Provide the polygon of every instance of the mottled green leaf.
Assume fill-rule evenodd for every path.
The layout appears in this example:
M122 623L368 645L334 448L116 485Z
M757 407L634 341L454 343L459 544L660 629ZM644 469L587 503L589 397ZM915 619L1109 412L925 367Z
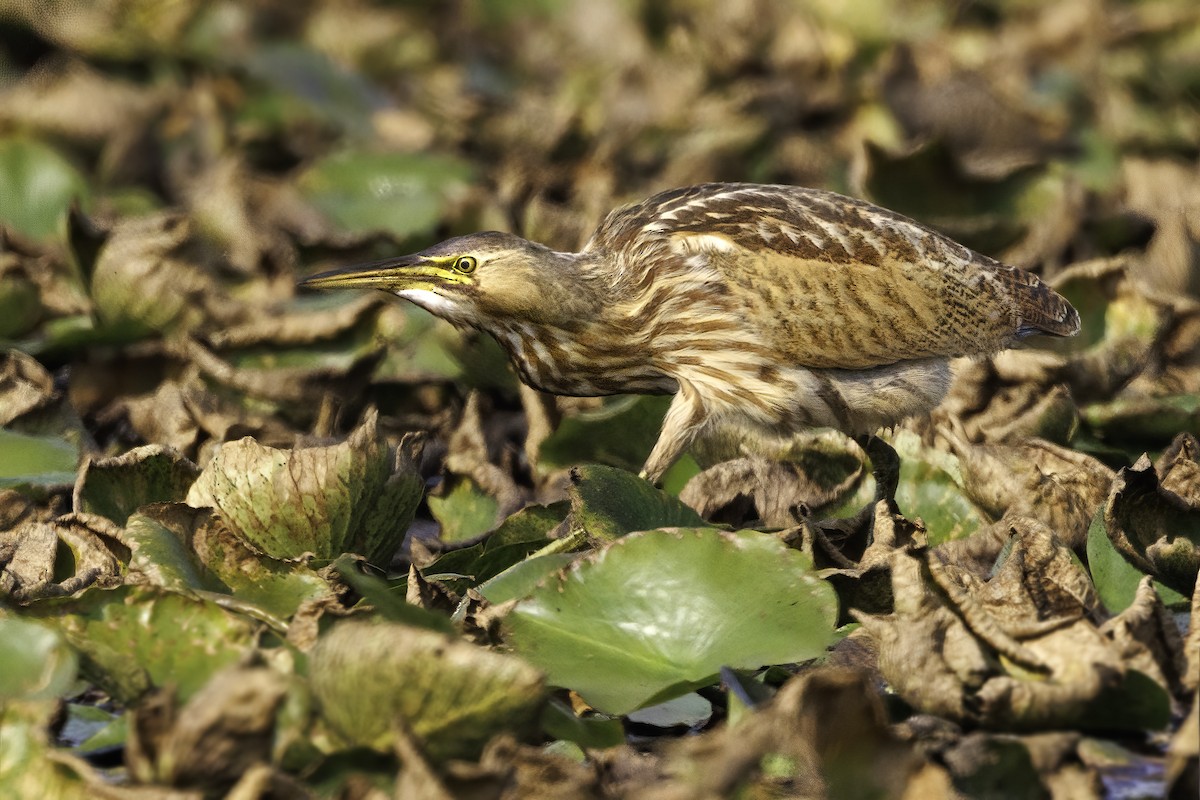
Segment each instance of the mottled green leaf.
M394 456L376 431L376 414L372 411L346 442L331 446L283 450L262 446L249 437L223 445L192 486L186 500L190 506L216 508L235 531L266 554L283 559L298 557L307 551L327 560L348 551L360 553L373 561L389 559L399 546L421 498L424 483L404 448Z
M131 516L122 539L131 549L130 569L145 575L151 583L177 592L205 591L232 595L239 603L259 608L272 618L281 622L291 617L304 602L333 594L329 584L305 564L280 560L261 554L249 546L208 509L198 510L180 503L148 506Z
M309 672L322 715L349 741L377 749L390 750L397 720L402 720L432 759L475 758L487 740L500 731L524 729L536 719L543 698L543 679L539 672L518 658L488 650L430 631L385 622L345 621L321 638L311 655Z
M176 686L182 700L192 695L219 669L239 662L254 648L260 639L259 623L221 607L217 603L153 587L124 586L113 590L91 589L74 598L40 601L26 612L59 629L82 656L82 673L124 703L133 703L150 689L169 685Z

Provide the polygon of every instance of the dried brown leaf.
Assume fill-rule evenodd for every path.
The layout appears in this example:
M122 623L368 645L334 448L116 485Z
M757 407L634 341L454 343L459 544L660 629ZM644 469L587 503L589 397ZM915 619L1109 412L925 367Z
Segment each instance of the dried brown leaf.
M972 500L994 518L998 519L1006 514L1034 517L1046 525L1066 544L1077 551L1082 549L1090 522L1107 497L1115 473L1098 460L1083 453L1037 439L1024 440L1011 444L972 444L958 428L945 428L939 431L959 460L964 479L964 488Z
M288 691L287 679L271 669L234 667L218 673L182 707L177 706L169 690L160 690L157 699L147 700L131 712L130 769L142 782L213 789L232 786L249 768L270 763L276 724L276 715Z
M1115 547L1124 557L1144 572L1154 575L1160 581L1186 596L1193 594L1200 566L1200 504L1193 505L1178 495L1162 487L1149 458L1144 455L1132 467L1123 469L1117 474L1104 510L1104 521L1107 534ZM1178 471L1182 475L1196 467L1177 465L1179 458L1191 459L1183 453L1187 448L1181 446L1177 451L1172 472Z
M14 529L0 532L0 592L22 603L29 602L42 598L70 595L90 585L113 586L122 582L123 563L129 556L120 543L120 530L112 521L96 515L75 512L49 521L31 520ZM69 549L70 574L56 580L56 566L61 566L60 548Z
M1098 625L1099 604L1087 575L1043 525L1027 518L1009 520L1013 541L1005 562L990 580L982 580L969 572L941 562L936 553L912 554L897 550L892 557L896 612L888 618L859 615L867 632L878 640L881 672L903 698L922 711L1000 729L1032 729L1083 724L1103 726L1145 725L1162 713L1131 678L1140 663L1129 658ZM1125 693L1149 704L1125 718L1112 714L1109 706Z
M7 426L24 415L46 409L61 396L55 391L52 377L37 360L18 350L8 350L0 361L0 426Z
M835 453L829 455L819 472L814 476L811 464L783 462L756 457L749 457L723 462L705 470L691 479L680 494L680 499L705 518L741 524L744 520L759 519L767 527L779 528L794 525L800 517L845 497L861 480L865 468L856 456L848 456L857 466L839 471L828 464L836 462ZM747 502L752 503L753 513L744 507Z

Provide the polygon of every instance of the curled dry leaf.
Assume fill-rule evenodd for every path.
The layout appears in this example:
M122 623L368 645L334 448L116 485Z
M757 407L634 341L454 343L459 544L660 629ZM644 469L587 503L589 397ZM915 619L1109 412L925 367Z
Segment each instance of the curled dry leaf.
M859 616L865 629L879 643L881 672L903 698L919 710L991 728L1019 730L1082 726L1123 729L1157 728L1166 724L1169 716L1169 689L1138 670L1139 663L1127 657L1129 646L1117 644L1098 624L1099 604L1087 575L1046 527L1032 519L1010 519L1013 540L1004 563L989 581L941 561L936 552L896 550L892 560L896 611L889 617Z
M741 524L758 519L767 527L785 527L796 524L798 514L811 513L841 500L854 489L865 473L859 448L840 434L820 434L803 438L789 450L784 461L770 460L758 457L746 457L720 463L691 478L679 498L705 518ZM752 502L753 515L741 507Z
M36 435L46 434L62 442L70 442L77 451L91 449L92 441L67 393L55 388L53 376L35 359L19 350L8 350L0 358L0 427L13 431ZM10 452L8 465L11 469L19 459Z
M1185 596L1191 596L1195 588L1200 562L1200 499L1190 495L1187 499L1163 487L1148 457L1144 455L1132 467L1122 469L1117 475L1104 510L1104 523L1108 536L1118 551L1134 565ZM1195 450L1182 445L1175 450L1169 468L1164 471L1175 485L1185 489L1191 489L1189 475L1196 470Z
M7 350L0 361L0 425L6 426L25 415L49 407L58 396L53 385L53 378L37 360L19 350Z
M768 704L735 724L670 743L658 764L652 761L632 770L633 751L617 751L612 757L616 779L615 794L640 800L657 800L677 796L777 796L780 791L796 797L912 796L938 800L956 797L947 770L922 756L918 749L894 736L887 723L887 715L878 696L863 674L841 669L820 669L791 679Z
M120 583L123 571L119 528L107 518L88 514L70 514L48 521L31 519L12 529L0 532L0 595L6 595L19 602L25 603L43 598L70 595L92 585L111 586ZM69 553L70 559L60 558L65 553Z
M1187 659L1183 640L1173 616L1167 610L1155 589L1149 576L1144 576L1138 587L1133 603L1119 614L1103 623L1101 629L1113 642L1127 665L1153 679L1160 685L1166 687L1176 696L1182 696L1186 690Z
M426 756L436 761L452 758L475 758L490 738L503 731L522 731L535 719L543 698L544 685L541 673L518 658L494 652L430 631L384 621L342 621L318 641L310 656L310 678L321 713L349 742L385 751L392 749L397 729L407 730L419 741Z
M225 442L232 438L250 435L264 445L285 446L295 440L295 432L278 417L262 412L260 403L240 401L223 393L215 393L194 368L188 367L179 379L164 381L152 393L125 398L114 405L112 413L125 415L136 432L145 439L162 443L198 459L202 444Z
M188 492L186 502L193 507L215 507L232 529L262 551L276 558L295 558L309 552L323 559L354 551L375 562L386 561L397 551L420 501L424 483L415 465L417 441L408 438L394 454L377 432L377 414L372 410L348 440L338 445L281 450L261 445L249 437L222 446Z
M1011 514L1036 518L1042 522L1066 544L1077 551L1082 549L1090 522L1107 497L1114 475L1112 470L1091 456L1041 440L1031 439L1015 444L973 444L957 429L946 428L939 431L957 457L963 473L965 490L972 500L995 519Z
M964 363L956 373L950 393L935 415L942 419L951 419L961 426L964 434L971 441L1019 441L1027 437L1037 437L1058 442L1067 442L1078 427L1079 413L1068 389L1059 382L1063 364L1062 357L1040 352L1027 352L1020 355L1021 364L1005 363L1012 360L999 356L993 360Z
M38 68L26 74L23 79L9 86L0 96L0 119L20 129L31 130L81 143L100 144L109 139L119 139L142 126L146 118L161 105L163 93L155 88L116 78L90 66L81 60L69 58L42 59Z

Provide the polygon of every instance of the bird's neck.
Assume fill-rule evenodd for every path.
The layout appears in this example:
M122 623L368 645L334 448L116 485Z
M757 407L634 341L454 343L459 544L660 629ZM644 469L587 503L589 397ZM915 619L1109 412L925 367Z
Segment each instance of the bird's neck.
M645 333L638 328L631 299L641 294L628 285L635 271L614 268L614 262L585 251L581 253L554 253L559 279L537 300L540 311L528 319L505 318L492 333L510 355L525 382L539 389L560 394L592 396L631 392L673 392L678 385L655 368L646 349Z

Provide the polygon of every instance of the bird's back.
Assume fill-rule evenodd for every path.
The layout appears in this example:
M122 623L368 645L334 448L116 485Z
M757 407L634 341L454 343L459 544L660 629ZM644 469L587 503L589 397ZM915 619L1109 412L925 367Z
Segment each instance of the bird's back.
M764 343L796 367L862 369L914 359L991 353L1035 332L1069 336L1078 330L1078 315L1069 303L1032 274L979 254L912 220L865 202L832 193L799 187L744 184L708 184L667 191L609 215L585 249L624 254L627 262L657 271L681 270L711 274L710 289L734 310Z

